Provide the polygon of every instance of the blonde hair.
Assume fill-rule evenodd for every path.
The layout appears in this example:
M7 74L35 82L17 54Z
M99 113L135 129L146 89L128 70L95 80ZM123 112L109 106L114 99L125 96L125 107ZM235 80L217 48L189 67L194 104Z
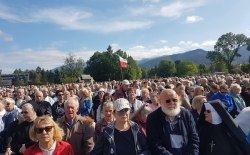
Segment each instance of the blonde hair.
M11 99L13 98L8 98L8 97L4 99L4 105L6 105L8 103L14 105L15 105L15 100Z
M198 109L202 109L201 108L203 104L202 100L205 99L206 99L206 97L202 95L197 95L199 96L195 96L192 101L192 108L196 110Z
M80 89L78 93L80 94L81 92L84 96L89 97L90 97L91 93L89 90L90 89L83 88L81 89Z
M37 137L36 134L35 130L37 125L44 121L45 122L50 123L52 124L54 129L53 132L54 130L53 138L55 141L59 141L63 139L62 138L64 134L64 133L63 129L59 127L57 123L55 123L51 117L46 115L39 117L37 117L29 131L29 135L31 140L36 141L38 141L36 137Z
M235 94L237 89L239 89L241 92L241 86L239 84L233 83L235 84L231 84L230 88L230 92L234 94Z

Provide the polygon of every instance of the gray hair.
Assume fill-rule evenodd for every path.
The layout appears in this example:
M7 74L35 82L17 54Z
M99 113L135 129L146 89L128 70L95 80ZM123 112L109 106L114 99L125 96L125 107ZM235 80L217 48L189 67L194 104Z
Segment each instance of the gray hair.
M64 107L68 107L69 102L70 103L74 103L78 109L79 107L79 102L77 98L71 97L65 102Z
M239 84L233 83L235 84L231 84L230 88L230 92L232 93L236 93L234 92L238 89L241 90L241 86Z
M22 107L22 108L25 107L26 107L30 109L34 112L35 112L33 105L29 103L25 103Z

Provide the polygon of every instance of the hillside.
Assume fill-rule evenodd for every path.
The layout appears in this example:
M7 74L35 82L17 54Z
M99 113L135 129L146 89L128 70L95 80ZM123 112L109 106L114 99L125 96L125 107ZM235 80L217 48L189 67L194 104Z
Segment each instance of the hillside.
M189 60L199 64L203 63L208 64L210 63L210 60L207 59L206 56L208 52L202 49L197 49L195 50L189 51L182 53L170 55L167 55L150 59L144 59L138 62L139 66L141 67L145 67L150 68L158 65L161 60L170 60L174 61L179 60ZM239 52L242 56L235 59L236 60L232 63L237 64L247 62L250 55L250 51L248 51L247 52L246 47L242 47Z

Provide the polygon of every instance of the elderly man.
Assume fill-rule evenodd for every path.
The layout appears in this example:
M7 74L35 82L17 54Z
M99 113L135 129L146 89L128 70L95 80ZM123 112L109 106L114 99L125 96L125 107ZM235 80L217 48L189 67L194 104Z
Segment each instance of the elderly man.
M22 88L18 88L17 91L17 96L15 100L15 103L17 107L21 109L23 104L27 103L27 102L31 101L31 97L30 97L26 95L25 94L25 90Z
M16 153L17 154L22 154L25 150L28 147L34 144L34 143L29 137L29 130L33 124L33 122L37 117L33 107L30 103L27 103L22 106L22 113L21 111L24 120L18 120L18 122L13 122L8 129L6 136L7 137L5 143L6 149L5 154L11 154L12 151Z
M178 96L174 90L170 89L166 89L161 92L160 97L160 105L162 106L148 116L146 128L147 134L147 139L152 153L156 155L199 155L199 138L196 129L194 120L190 112L186 109L180 107L181 104Z
M77 115L77 114L79 107L79 103L77 99L71 97L66 101L64 105L65 117L60 118L58 121L60 127L62 127L66 135L64 136L63 140L64 140L70 143L74 150L75 155L88 155L93 148L94 146L93 138L94 140L94 129L90 124L85 121L84 117L80 116Z
M47 115L52 116L52 107L50 103L44 100L44 97L42 92L40 91L36 91L35 96L35 102L33 102L31 103L34 108L36 112L37 116Z

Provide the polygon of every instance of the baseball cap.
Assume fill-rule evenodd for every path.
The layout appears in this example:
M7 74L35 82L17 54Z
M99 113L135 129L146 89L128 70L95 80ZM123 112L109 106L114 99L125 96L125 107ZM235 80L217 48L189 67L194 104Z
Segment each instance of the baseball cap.
M121 111L121 110L126 108L129 109L130 109L129 103L127 99L121 98L120 98L114 101L114 107L115 111Z
M130 82L127 80L123 80L122 83L124 85L130 85Z

